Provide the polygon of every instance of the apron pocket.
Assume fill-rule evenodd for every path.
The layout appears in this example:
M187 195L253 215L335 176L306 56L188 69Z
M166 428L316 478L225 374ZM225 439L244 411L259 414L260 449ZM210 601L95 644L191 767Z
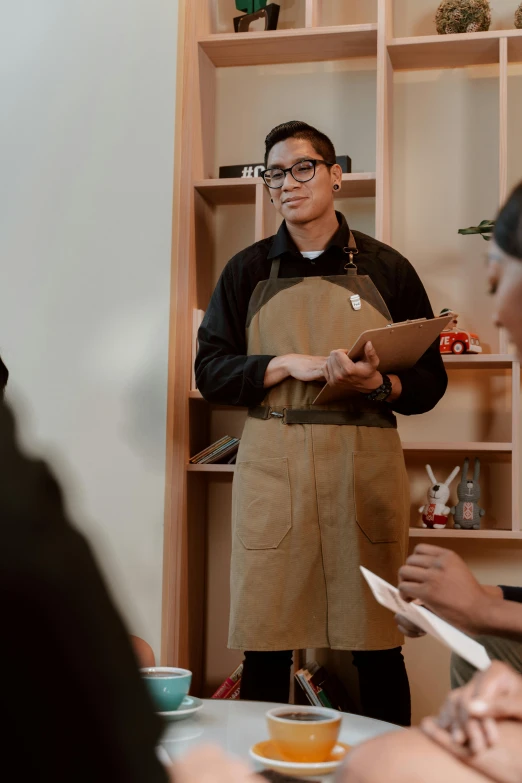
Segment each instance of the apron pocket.
M398 541L401 524L404 472L402 455L395 452L354 452L353 457L354 481L354 492L356 520L361 530L372 543L390 543Z
M235 482L235 509L234 518L235 532L245 548L251 550L276 549L292 527L290 485L287 457L248 462L241 462L236 465Z

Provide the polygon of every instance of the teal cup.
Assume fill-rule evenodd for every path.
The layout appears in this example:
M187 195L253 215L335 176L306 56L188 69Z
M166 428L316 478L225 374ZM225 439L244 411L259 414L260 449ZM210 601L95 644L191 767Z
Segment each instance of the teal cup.
M159 712L171 712L177 710L189 692L192 677L192 673L188 670L172 667L150 667L141 669L141 674L156 706Z

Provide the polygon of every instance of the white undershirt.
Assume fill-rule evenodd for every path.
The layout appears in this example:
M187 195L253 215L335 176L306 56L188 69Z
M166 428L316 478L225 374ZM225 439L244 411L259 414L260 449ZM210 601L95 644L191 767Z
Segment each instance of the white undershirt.
M319 250L317 251L301 251L302 256L309 260L314 260L324 253L324 250Z

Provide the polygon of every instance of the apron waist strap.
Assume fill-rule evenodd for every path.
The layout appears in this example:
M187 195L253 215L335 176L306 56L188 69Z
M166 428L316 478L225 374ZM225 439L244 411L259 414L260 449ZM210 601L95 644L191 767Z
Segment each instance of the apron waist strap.
M311 424L344 425L387 428L397 428L396 419L392 412L378 409L371 411L323 410L282 408L273 408L266 406L257 406L248 410L249 417L264 420L275 418L287 425L296 424Z

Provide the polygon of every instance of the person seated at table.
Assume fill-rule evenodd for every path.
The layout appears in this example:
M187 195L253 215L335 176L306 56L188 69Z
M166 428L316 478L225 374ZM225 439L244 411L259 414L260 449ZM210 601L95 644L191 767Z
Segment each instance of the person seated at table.
M22 454L17 437L12 413L0 399L0 522L2 533L0 552L0 613L2 625L0 667L4 675L2 684L3 738L2 764L13 780L48 780L54 783L115 781L165 783L169 774L157 758L156 747L163 729L141 677L127 630L111 598L86 539L69 522L59 486L45 463Z
M507 783L522 780L522 677L506 664L495 661L487 672L478 674L466 685L451 692L437 720L429 719L422 724L422 730L389 735L365 745L351 754L341 779L355 783L381 781L385 769L387 783L429 783L443 779L458 783L491 780ZM518 596L518 589L483 588L456 554L440 548L421 544L400 571L400 590L406 598L419 600L446 620L469 633L488 633L519 643L522 639L522 606L511 599ZM496 294L494 319L497 325L506 327L520 355L522 349L522 182L513 192L498 216L490 249L489 277L492 293Z
M437 718L426 718L420 728L387 734L353 749L336 779L336 783L381 783L385 779L387 783L439 783L443 780L453 783L519 783L522 779L522 754L520 750L522 739L522 677L505 664L495 661L487 671L479 673L464 687L451 692Z
M427 544L419 544L399 572L399 591L406 600L418 600L442 618L470 635L477 637L479 642L484 645L490 657L508 663L518 672L522 674L522 587L494 586L481 585L461 558L451 550ZM476 670L459 656L453 655L451 661L451 683L453 688L462 686L470 680ZM423 631L399 614L396 619L400 630L408 637L416 638L424 635Z

